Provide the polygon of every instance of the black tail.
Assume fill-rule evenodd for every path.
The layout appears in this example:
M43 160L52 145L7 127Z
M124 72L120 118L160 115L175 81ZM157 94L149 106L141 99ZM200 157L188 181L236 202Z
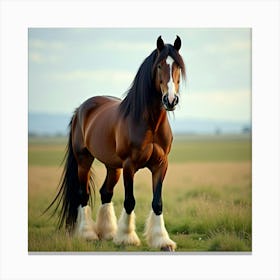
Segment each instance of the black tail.
M47 211L57 202L57 204L54 210L53 215L58 211L59 216L58 227L62 228L64 224L69 232L72 232L74 228L78 213L78 208L81 203L81 196L80 185L78 175L78 165L73 152L72 143L72 125L73 117L69 125L70 130L67 148L64 160L65 161L64 170L60 182L59 186L60 186L58 194L56 196L44 213Z

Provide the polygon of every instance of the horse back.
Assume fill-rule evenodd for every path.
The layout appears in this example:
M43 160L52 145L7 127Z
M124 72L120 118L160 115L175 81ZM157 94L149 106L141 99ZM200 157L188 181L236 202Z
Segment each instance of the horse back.
M117 105L120 103L120 99L108 96L94 96L85 101L78 109L77 112L77 117L84 134L85 134L87 129L92 122L99 116L101 112L111 107L112 106ZM110 114L106 116L109 117Z

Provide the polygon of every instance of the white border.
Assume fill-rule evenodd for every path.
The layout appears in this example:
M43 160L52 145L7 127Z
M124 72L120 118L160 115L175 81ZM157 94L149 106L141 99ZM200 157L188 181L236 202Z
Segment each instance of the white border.
M0 279L109 279L217 279L279 279L279 235L279 126L279 1L273 1L153 1L132 2L56 1L1 1L1 160L1 196ZM253 79L252 83L253 115L253 255L174 255L170 256L90 255L75 255L71 256L55 255L28 255L27 250L27 27L108 27L226 27L253 27Z

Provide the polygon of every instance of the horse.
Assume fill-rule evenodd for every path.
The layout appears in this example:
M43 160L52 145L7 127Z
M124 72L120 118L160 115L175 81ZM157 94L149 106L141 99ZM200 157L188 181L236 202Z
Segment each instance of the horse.
M136 232L134 207L136 202L133 187L135 174L139 169L148 168L152 174L152 183L153 197L151 205L151 210L146 222L144 235L149 247L169 251L175 251L176 243L170 238L165 226L163 216L162 187L168 164L168 155L171 149L173 137L168 118L168 111L173 111L180 100L178 96L181 77L185 79L185 64L179 52L181 45L181 38L177 36L173 45L164 43L160 35L156 42L156 49L144 60L123 100L108 96L95 96L87 100L76 109L69 124L69 135L65 159L65 163L58 192L48 209L56 203L54 213L58 212L58 228L64 227L67 231L75 236L89 240L110 240L119 245L140 245L140 240ZM102 203L97 213L96 224L92 218L90 203L92 185L94 177L91 167L95 158L105 165L107 172L105 180L99 191ZM125 191L123 208L119 220L117 220L112 201L114 187L120 178L121 171L123 171L124 192Z

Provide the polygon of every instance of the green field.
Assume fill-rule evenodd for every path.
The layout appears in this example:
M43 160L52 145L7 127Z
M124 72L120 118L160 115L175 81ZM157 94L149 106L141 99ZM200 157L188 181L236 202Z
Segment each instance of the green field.
M163 189L164 215L166 226L171 238L177 243L177 251L188 252L215 251L241 251L250 252L252 248L252 199L251 140L247 135L233 136L176 136L169 159L169 166ZM89 242L68 237L65 232L56 230L56 217L50 219L48 215L41 215L42 211L46 208L55 195L62 170L61 164L64 154L66 139L62 138L30 138L29 143L29 169L28 232L28 248L30 252L45 251L75 251L79 252L90 251L104 251L108 252L123 251L156 251L149 248L143 236L145 220L151 208L152 193L151 184L151 175L147 169L139 171L135 176L136 220L137 233L142 243L140 247L126 246L118 246L110 241ZM123 185L121 179L115 189L113 200L117 216L119 216L123 207ZM101 185L105 176L105 168L98 162L94 163L95 175L98 189ZM100 202L100 198L97 190L93 211L94 221Z

